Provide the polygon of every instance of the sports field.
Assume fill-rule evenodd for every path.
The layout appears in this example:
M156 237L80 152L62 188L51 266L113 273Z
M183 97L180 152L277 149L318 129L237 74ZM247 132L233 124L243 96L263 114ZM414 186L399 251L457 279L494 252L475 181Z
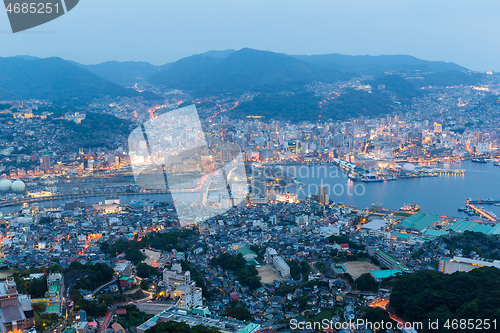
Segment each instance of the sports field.
M267 283L271 284L274 280L283 281L285 281L280 277L279 277L273 268L269 266L262 266L258 268L257 269L259 277L261 277L261 282L263 283Z
M356 279L363 274L368 272L372 270L380 270L377 266L369 262L365 261L350 261L352 262L348 262L344 263L345 268L346 266L347 272L354 278L352 279Z

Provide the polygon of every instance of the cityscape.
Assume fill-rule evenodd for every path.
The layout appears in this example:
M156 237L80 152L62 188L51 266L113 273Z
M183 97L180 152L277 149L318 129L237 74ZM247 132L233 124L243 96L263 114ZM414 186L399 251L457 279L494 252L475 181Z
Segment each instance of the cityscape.
M477 70L433 57L432 61L404 55L350 56L327 52L310 55L245 47L191 54L160 66L137 59L123 62L109 61L94 65L56 57L1 54L0 61L0 332L10 333L152 333L399 332L404 333L500 331L500 313L500 71ZM76 1L65 14L77 15ZM62 20L46 24L59 31ZM41 31L37 34L49 42L51 33Z

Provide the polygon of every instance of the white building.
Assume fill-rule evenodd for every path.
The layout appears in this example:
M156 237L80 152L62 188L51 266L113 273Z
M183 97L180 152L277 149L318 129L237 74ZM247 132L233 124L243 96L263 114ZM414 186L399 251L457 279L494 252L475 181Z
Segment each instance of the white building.
M281 277L281 278L285 279L289 279L290 277L290 268L289 266L281 256L274 256L273 259L273 266L277 271Z
M305 215L300 215L302 216L296 216L295 221L299 227L307 226L309 223L309 216Z
M202 306L202 289L196 286L195 282L190 279L190 271L182 271L181 264L175 262L170 270L166 268L163 272L163 281L166 288L166 292L173 298L179 301L179 307L189 309L198 306Z
M264 257L265 261L269 264L272 264L273 262L273 258L278 255L277 251L273 248L266 248L265 256Z
M298 201L298 196L297 194L289 193L282 193L277 195L276 200L278 202L297 203Z
M449 258L441 258L439 262L439 271L446 274L452 274L458 271L463 272L468 272L476 268L487 267L494 267L500 269L500 260L489 260L481 258L477 259L466 258L464 257L455 256L453 259Z
M183 272L182 269L181 264L177 263L174 263L171 269L164 269L163 274L164 285L168 288L176 288L182 285L189 285L191 282L190 271Z

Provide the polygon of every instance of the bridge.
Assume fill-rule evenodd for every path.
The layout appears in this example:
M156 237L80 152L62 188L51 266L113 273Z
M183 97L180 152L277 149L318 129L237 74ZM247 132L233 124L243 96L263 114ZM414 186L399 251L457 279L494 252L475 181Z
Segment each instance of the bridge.
M92 292L92 296L94 296L100 293L102 290L116 282L117 280L116 276L113 276L113 279L109 282L105 284L100 286L97 288Z

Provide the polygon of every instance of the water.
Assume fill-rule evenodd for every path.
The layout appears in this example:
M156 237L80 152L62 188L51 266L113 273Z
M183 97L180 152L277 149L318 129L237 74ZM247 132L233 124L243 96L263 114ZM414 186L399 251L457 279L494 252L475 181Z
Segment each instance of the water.
M327 183L330 187L330 199L334 201L365 208L376 202L382 203L385 208L397 209L414 201L421 207L421 212L426 213L459 217L469 216L456 210L464 205L465 200L470 198L474 200L492 198L500 201L500 168L494 166L490 163L482 164L466 161L460 164L438 166L447 169L466 169L465 175L447 175L371 183L357 182L352 182L334 166L283 166L289 173L299 178L306 186L301 189L295 188L286 189L292 193L299 193L299 198L303 199L309 194L317 194L319 185ZM142 195L120 195L121 203L129 203L133 201L154 200L158 202L171 202L171 197L166 194L146 194ZM38 203L40 208L58 207L71 200L63 199L59 200L49 200ZM97 197L79 198L89 205L104 202L106 196L95 196ZM500 206L486 205L484 207L500 217ZM4 214L20 210L20 206L13 206L0 209Z
M459 217L468 216L456 210L465 206L465 201L470 198L474 200L492 198L500 201L500 168L490 163L483 164L466 161L459 164L438 165L444 169L462 169L467 171L462 175L443 175L435 177L428 177L369 183L351 181L334 166L283 166L290 173L295 174L306 186L301 190L294 188L286 190L293 193L299 193L299 198L303 199L309 194L317 194L317 186L324 183L329 185L330 199L334 201L365 208L376 202L382 203L385 208L398 209L405 204L409 204L415 201L421 208L421 212L426 213ZM486 204L485 208L500 216L500 207Z

